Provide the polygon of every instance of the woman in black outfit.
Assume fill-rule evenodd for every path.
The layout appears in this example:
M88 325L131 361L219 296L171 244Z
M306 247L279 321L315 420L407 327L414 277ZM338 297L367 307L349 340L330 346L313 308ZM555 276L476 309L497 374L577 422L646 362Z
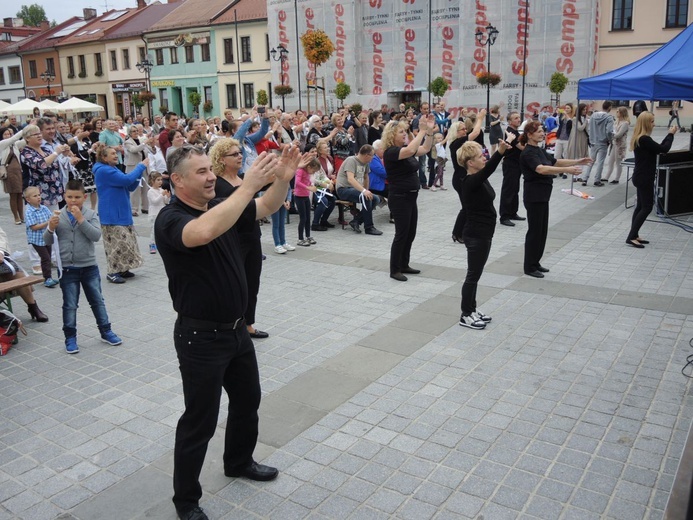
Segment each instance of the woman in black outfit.
M463 230L464 243L467 249L467 273L462 289L461 314L459 325L474 329L483 329L491 318L478 311L476 307L477 286L489 254L496 223L497 214L493 205L495 193L488 179L498 166L509 145L501 139L498 142L498 149L487 163L481 146L476 141L468 141L457 151L457 161L467 174L461 178L456 188L465 208L467 224Z
M582 169L576 165L590 164L592 160L588 157L577 159L556 159L548 154L538 145L546 138L542 125L536 121L530 121L526 125L523 133L520 137L520 141L525 147L520 156L520 166L524 179L523 199L527 214L528 229L525 240L524 273L535 278L543 278L548 269L541 266L540 261L544 252L548 230L549 212L549 202L552 190L553 178L564 172L573 175L579 175Z
M453 123L448 131L448 135L450 135L448 149L454 172L453 171L452 186L460 194L460 184L461 180L467 173L465 169L458 164L457 157L457 152L467 140L475 141L481 133L481 127L486 115L485 109L481 109L472 131L468 133L465 122L460 121ZM460 195L460 202L462 206L458 214L452 233L452 241L458 243L463 243L463 232L466 221L464 205Z
M417 157L424 155L431 149L436 124L434 115L430 115L426 118L421 117L419 133L406 146L408 123L393 121L387 124L383 132L382 139L385 150L383 157L389 189L388 205L395 222L395 234L391 248L390 267L390 277L399 281L407 281L405 274L419 274L420 270L411 268L409 263L411 247L416 234L418 218L417 199L420 186L418 174L419 164Z
M669 152L673 142L674 134L678 131L678 127L674 126L670 127L669 132L660 145L650 137L653 130L655 118L653 113L645 111L638 116L631 141L630 148L635 153L635 163L634 172L632 177L633 183L637 190L637 200L633 215L631 228L625 243L637 248L644 248L649 242L639 237L639 230L654 207L654 184L656 173L657 155Z

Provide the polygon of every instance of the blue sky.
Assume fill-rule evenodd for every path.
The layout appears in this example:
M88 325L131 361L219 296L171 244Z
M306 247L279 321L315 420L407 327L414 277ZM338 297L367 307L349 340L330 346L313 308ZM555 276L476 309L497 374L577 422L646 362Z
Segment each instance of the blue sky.
M14 17L21 8L22 5L28 5L37 4L43 7L49 20L60 23L72 16L81 16L85 7L96 8L99 15L108 9L121 9L129 7L136 7L137 3L136 0L67 0L63 1L29 0L4 0L1 2L0 13L2 18L10 17Z

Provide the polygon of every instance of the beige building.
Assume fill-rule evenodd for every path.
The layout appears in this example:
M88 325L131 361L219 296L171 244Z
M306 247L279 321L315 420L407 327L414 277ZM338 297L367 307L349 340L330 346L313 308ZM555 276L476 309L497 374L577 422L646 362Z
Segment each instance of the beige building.
M608 72L633 62L656 50L679 34L691 21L691 0L606 0L601 3L599 26L599 45L596 74ZM654 111L657 118L657 124L668 124L671 102L656 102L654 104ZM693 121L693 104L685 103L680 113L681 123L689 126Z

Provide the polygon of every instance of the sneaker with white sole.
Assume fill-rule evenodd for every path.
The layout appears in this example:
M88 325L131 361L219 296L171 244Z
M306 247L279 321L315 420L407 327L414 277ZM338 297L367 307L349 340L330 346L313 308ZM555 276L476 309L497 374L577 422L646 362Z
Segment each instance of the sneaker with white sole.
M317 242L311 237L307 237L307 239L306 240L312 245L316 244Z
M478 320L482 320L483 322L488 323L492 321L491 317L484 314L477 310L473 314L472 312L472 316L477 318Z
M282 247L287 251L295 251L296 248L293 246L287 243L284 243Z
M432 186L428 189L432 192L438 191L438 188L434 187L436 186Z
M278 254L285 254L287 251L283 246L279 245L277 246L275 246L274 251Z
M479 330L485 328L486 324L483 320L479 319L473 314L466 316L462 315L458 325L470 328Z
M310 246L310 242L307 240L299 240L297 243L298 246L308 247Z
M65 339L65 344L66 352L69 354L74 354L79 353L79 346L78 348L76 337L70 337Z
M122 344L122 339L117 336L112 330L108 330L101 333L101 340L106 343L110 345L115 346Z

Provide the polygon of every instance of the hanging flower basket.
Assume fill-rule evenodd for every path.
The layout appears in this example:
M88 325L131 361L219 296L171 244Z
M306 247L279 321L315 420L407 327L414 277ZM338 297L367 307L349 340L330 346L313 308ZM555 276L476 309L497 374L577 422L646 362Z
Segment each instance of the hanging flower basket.
M213 104L212 101L206 101L203 105L203 111L207 113L212 112L213 108Z
M482 85L486 86L487 85L494 86L498 85L501 81L501 76L498 74L486 72L481 72L476 75L477 82Z
M291 86L287 85L278 85L274 87L274 93L279 96L285 96L289 95L293 92L293 88Z
M308 61L318 66L329 60L335 49L331 40L327 34L323 31L319 30L309 30L300 37L304 50L304 54Z
M147 91L143 91L138 94L139 99L146 103L150 102L155 99L156 99L156 95L151 92Z

